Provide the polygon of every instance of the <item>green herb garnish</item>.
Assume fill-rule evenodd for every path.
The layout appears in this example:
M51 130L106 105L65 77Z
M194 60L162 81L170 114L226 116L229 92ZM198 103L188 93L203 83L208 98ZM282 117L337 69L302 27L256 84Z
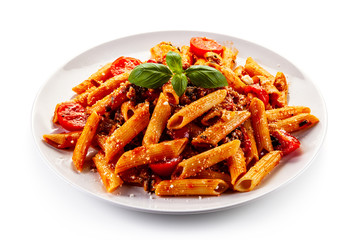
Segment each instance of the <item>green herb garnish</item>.
M155 89L160 87L171 79L171 83L177 95L180 96L185 92L189 79L193 85L205 88L212 88L223 87L228 85L226 78L221 72L209 66L194 65L183 71L181 57L178 53L170 51L166 56L166 61L167 65L152 63L146 63L136 66L129 75L128 81L138 86Z

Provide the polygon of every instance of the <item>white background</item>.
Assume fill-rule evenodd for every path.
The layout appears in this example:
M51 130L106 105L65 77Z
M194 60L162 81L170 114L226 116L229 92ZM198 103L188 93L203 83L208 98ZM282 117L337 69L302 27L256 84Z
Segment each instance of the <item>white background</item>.
M360 161L358 145L360 131L358 127L360 84L359 70L360 40L359 28L360 18L356 1L205 1L87 1L34 1L2 1L0 19L1 119L1 160L0 235L2 239L124 239L126 234L130 239L189 239L199 238L218 239L232 236L237 239L345 239L359 239L358 218L360 212L359 177ZM219 212L195 215L177 216L143 213L124 209L89 196L69 185L53 173L41 158L33 141L30 122L32 104L39 89L57 69L75 56L90 48L113 39L139 33L164 30L193 30L213 32L230 35L250 41L271 49L291 61L311 78L320 90L327 104L329 121L326 139L315 161L300 177L279 190L246 205Z

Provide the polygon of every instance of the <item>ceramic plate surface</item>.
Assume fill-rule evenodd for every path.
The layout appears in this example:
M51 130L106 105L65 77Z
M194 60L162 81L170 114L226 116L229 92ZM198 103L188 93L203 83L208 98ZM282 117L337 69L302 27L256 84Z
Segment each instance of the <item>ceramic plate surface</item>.
M34 102L32 114L32 128L35 141L42 156L51 169L72 185L92 195L120 206L137 210L151 212L176 214L197 213L220 210L243 204L263 196L279 188L292 180L305 170L315 158L325 137L327 122L327 115L324 101L319 92L311 81L295 66L290 62L272 51L250 42L234 37L213 33L190 31L167 31L141 34L122 38L100 45L85 52L74 58L63 66L47 81L39 92ZM190 38L195 36L205 36L225 45L230 45L239 50L238 63L243 65L247 57L251 56L270 72L274 74L278 71L284 72L289 82L289 105L300 105L310 107L313 114L320 119L320 123L310 130L296 134L301 142L301 148L284 158L281 162L263 181L255 190L247 193L226 193L218 197L159 197L145 193L142 188L124 186L112 193L106 192L97 173L89 171L82 173L77 173L72 166L72 151L66 151L58 150L46 144L42 139L42 135L56 131L56 126L52 124L52 117L56 104L67 100L74 96L71 88L86 79L100 67L106 63L110 62L121 56L131 56L144 61L150 58L150 48L162 41L170 41L176 46L189 45Z

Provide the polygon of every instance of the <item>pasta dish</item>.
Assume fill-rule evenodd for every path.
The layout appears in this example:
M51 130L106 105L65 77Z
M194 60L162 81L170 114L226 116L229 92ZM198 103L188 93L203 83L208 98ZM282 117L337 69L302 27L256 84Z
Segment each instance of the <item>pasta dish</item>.
M127 56L122 56L104 65L83 81L73 87L75 96L56 105L52 121L61 133L50 133L43 135L44 142L57 149L73 149L72 159L74 167L79 173L91 169L98 171L106 192L112 192L123 185L141 186L146 191L160 196L219 195L227 191L246 192L256 189L261 182L285 157L300 148L300 142L292 133L306 130L316 125L319 121L317 117L311 114L311 109L305 106L288 106L289 87L286 75L282 72L272 73L249 55L242 66L237 61L238 51L233 46L226 46L206 37L192 37L188 45L175 46L170 42L159 42L150 49L149 58L142 60ZM89 154L89 148L95 149L95 154Z

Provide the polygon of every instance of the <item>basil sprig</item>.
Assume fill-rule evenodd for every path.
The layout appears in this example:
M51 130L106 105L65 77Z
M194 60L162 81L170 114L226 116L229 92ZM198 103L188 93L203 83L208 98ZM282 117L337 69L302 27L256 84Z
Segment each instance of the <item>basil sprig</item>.
M188 78L194 86L206 88L212 88L223 87L228 85L226 78L221 72L209 66L194 65L183 71L181 57L178 53L170 51L166 56L166 60L167 66L163 65L164 64L148 63L140 64L133 69L129 76L128 81L138 86L155 89L160 87L171 79L171 83L177 95L180 96L184 93L188 84Z

